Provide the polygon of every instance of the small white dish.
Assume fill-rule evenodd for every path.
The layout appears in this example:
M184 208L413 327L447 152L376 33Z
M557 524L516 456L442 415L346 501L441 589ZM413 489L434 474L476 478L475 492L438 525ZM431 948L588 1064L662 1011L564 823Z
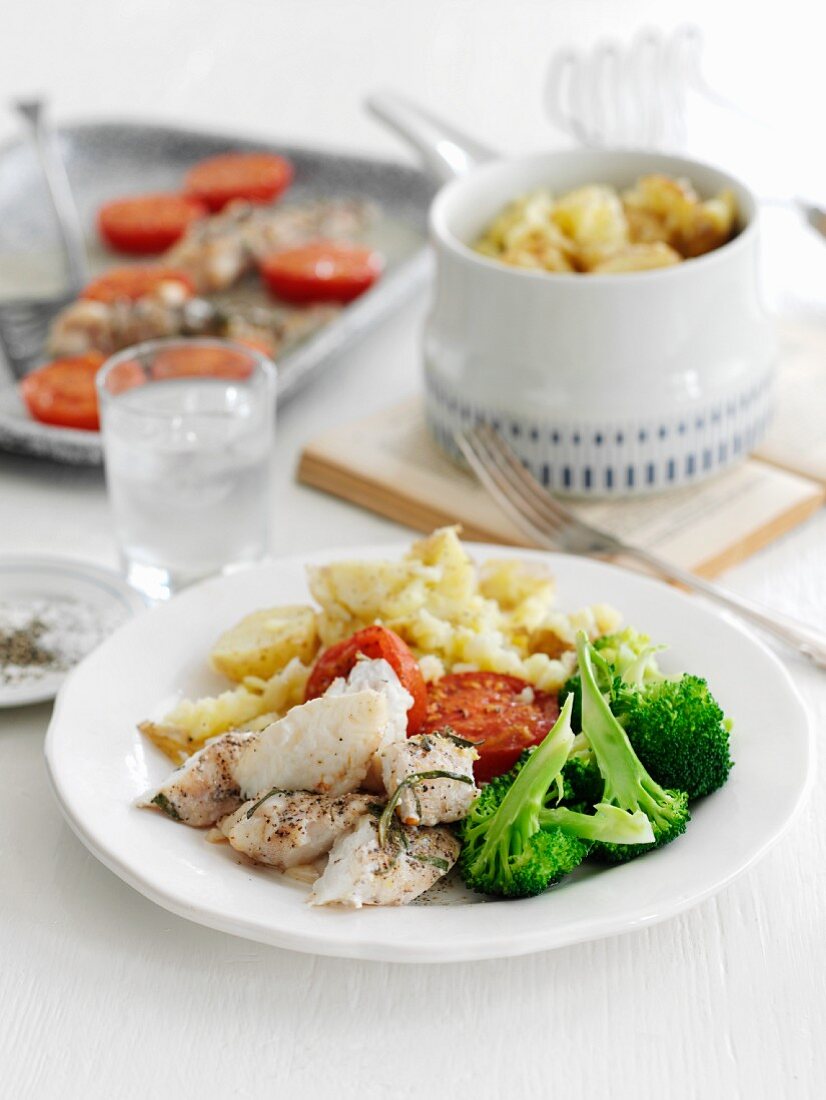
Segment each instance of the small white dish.
M144 599L117 574L109 570L71 559L47 557L8 557L0 557L0 609L15 608L25 618L27 609L39 605L51 608L62 607L76 631L79 621L85 630L90 645L96 645L121 624L148 607ZM18 680L9 680L0 668L0 708L28 705L53 699L71 669L33 668ZM75 636L71 649L79 650L84 644Z
M47 766L56 795L71 827L97 858L142 894L174 913L207 926L264 943L325 955L411 962L443 962L519 955L638 929L677 914L710 896L755 862L786 829L802 803L813 772L808 715L785 669L771 652L742 627L674 589L604 563L558 555L477 545L471 548L477 558L509 556L546 562L557 576L561 607L570 609L597 601L613 602L630 622L671 646L662 661L670 672L685 669L704 675L735 724L732 749L735 765L728 785L696 806L687 834L668 847L613 869L585 871L536 899L484 903L460 889L437 890L430 904L356 911L309 909L305 888L267 868L244 866L228 848L208 844L201 833L134 806L135 797L170 773L170 763L137 732L136 721L159 716L177 697L220 690L220 680L207 669L205 660L211 640L240 616L266 603L308 601L305 564L340 559L342 551L269 563L200 584L125 626L80 665L61 689L46 741ZM376 559L403 552L401 547L348 548L343 554Z

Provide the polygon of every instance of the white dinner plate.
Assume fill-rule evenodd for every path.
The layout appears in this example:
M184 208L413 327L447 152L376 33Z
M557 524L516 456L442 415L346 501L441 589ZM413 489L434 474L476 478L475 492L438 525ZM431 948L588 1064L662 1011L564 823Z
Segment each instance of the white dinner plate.
M274 562L204 583L125 625L76 669L61 689L46 742L47 767L66 819L87 847L110 869L151 900L182 917L247 938L292 949L328 955L410 962L466 960L517 955L637 929L681 912L714 893L757 860L783 832L802 803L812 771L811 735L806 711L782 664L744 628L668 586L602 563L560 555L474 545L474 556L530 558L547 562L557 576L560 608L571 610L597 601L614 603L628 622L671 646L661 661L667 671L687 670L705 676L734 724L731 750L736 763L727 786L696 805L687 833L669 846L621 866L580 871L540 897L516 901L481 901L459 888L438 890L430 904L360 910L312 909L306 905L307 889L269 869L241 865L230 848L208 844L201 833L134 806L134 798L169 774L169 762L135 730L138 720L160 716L179 696L217 691L222 683L204 667L210 642L242 615L258 607L308 600L304 564L356 557L379 558L403 553L392 547L354 549Z
M72 649L78 648L78 656L97 644L129 618L148 608L145 599L113 571L77 560L45 556L0 556L0 605L10 605L23 611L34 604L66 605L75 630L84 629L85 639L73 638ZM0 678L0 708L28 705L54 699L69 670L35 668L17 683Z

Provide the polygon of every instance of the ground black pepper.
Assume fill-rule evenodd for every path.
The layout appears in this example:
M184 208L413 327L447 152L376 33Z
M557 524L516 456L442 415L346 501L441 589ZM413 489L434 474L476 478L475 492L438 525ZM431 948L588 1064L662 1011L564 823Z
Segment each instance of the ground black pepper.
M19 668L37 667L44 670L60 668L60 662L52 651L40 644L39 640L46 631L46 625L40 618L34 618L23 627L9 630L0 630L0 678L5 682L9 682L8 666Z
M102 608L69 598L25 598L0 602L0 688L15 688L66 672L102 641L127 616L124 607Z

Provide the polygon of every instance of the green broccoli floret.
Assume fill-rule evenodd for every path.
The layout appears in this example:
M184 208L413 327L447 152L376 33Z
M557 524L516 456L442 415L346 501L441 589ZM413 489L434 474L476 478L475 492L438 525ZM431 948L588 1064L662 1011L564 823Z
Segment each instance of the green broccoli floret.
M558 697L559 706L563 706L567 698L572 697L571 725L573 730L578 734L581 730L581 679L578 672L566 680L559 692Z
M562 770L563 790L558 803L568 808L588 813L602 800L604 781L593 753L589 752L577 755L571 755Z
M540 821L543 830L551 829L560 830L580 840L617 844L638 845L650 845L654 838L651 823L643 812L630 813L610 804L601 803L596 806L594 814L585 814L562 807L546 809L540 812Z
M557 721L541 744L529 755L523 754L512 772L496 779L484 787L461 825L462 850L459 859L460 873L468 886L483 893L512 897L536 895L572 870L586 857L587 845L565 833L541 830L539 816L549 795L556 786L573 741L569 704L564 705Z
M615 675L624 677L628 674L635 675L639 674L649 678L662 678L652 654L662 647L652 645L649 636L640 633L630 626L621 631L600 637L594 641L593 648L608 665L612 666Z
M613 862L623 861L670 842L684 831L690 817L686 792L679 790L665 790L651 778L636 755L625 731L613 714L596 680L594 670L594 650L583 631L578 633L577 640L577 655L582 684L582 709L583 731L593 751L605 782L602 802L633 814L642 811L650 821L653 830L654 842L648 845L600 844L600 853Z
M652 679L662 679L653 656L660 647L651 645L648 637L629 627L621 632L602 636L593 642L595 676L603 691L609 691L613 681L621 679L626 675L632 676L634 682ZM558 698L561 706L569 695L574 697L571 724L575 732L579 733L582 728L581 693L581 674L577 671L567 679L560 690Z
M630 844L650 842L654 836L644 815L633 816L609 807L597 806L595 815L581 814L566 808L548 808L546 803L557 796L563 769L574 739L570 726L571 701L564 704L558 720L539 747L523 756L512 771L485 786L459 828L462 845L458 869L468 886L482 893L508 897L535 896L576 868L585 858L593 841L601 838Z
M656 780L665 787L683 789L691 799L712 793L726 782L732 765L730 754L730 723L709 690L705 679L686 674L680 680L664 680L658 683L620 689L611 705L612 710L624 728L633 747L643 765Z

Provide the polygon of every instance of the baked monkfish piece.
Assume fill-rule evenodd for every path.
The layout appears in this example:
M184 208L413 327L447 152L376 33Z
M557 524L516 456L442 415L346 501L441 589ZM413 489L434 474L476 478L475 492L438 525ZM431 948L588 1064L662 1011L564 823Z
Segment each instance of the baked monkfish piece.
M209 826L239 808L243 803L273 789L340 795L359 789L384 738L389 712L384 694L368 689L342 695L318 698L292 708L285 716L259 731L232 731L211 741L191 757L159 787L148 792L137 802L140 807L157 807L174 819L193 826Z
M194 754L160 786L145 793L137 802L139 807L158 808L174 820L196 827L210 826L237 809L244 801L236 774L236 767L243 751L257 735L249 732L231 731L210 741L200 750Z
M472 743L448 733L425 733L386 745L379 751L384 785L388 796L397 798L395 810L400 820L406 825L434 826L440 823L455 822L464 818L478 793L473 777L473 766L478 757L478 752Z
M305 791L288 792L276 790L257 800L250 800L220 823L220 828L232 847L255 861L283 870L314 861L328 852L339 837L354 826L360 817L374 808L382 810L375 796L359 793L347 793L339 796L321 795Z
M394 826L382 844L378 815L367 813L359 821L355 828L339 837L333 844L324 873L313 885L309 900L310 905L319 906L335 904L352 908L359 908L369 905L405 905L426 891L451 869L459 854L460 843L447 828L409 828L399 825Z
M271 789L312 791L336 796L353 791L362 786L374 756L383 741L388 719L386 696L374 690L366 689L336 696L322 696L294 707L282 718L269 725L244 747L235 766L235 773L245 799L254 798Z

